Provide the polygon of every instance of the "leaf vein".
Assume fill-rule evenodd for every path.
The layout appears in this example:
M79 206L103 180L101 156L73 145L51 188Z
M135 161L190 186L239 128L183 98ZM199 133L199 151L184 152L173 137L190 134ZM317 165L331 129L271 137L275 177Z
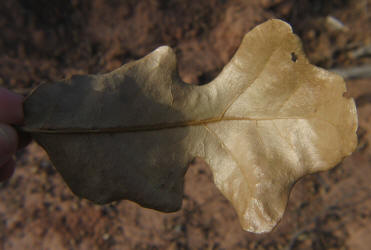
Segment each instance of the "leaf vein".
M225 109L222 113L220 117L221 120L225 115L226 113L229 109L237 100L242 94L246 92L246 90L256 83L256 81L264 71L269 61L273 55L279 48L276 48L269 56L264 64L264 65L258 73L255 78L252 82L252 83L246 86L241 92L237 93L237 95L227 104Z

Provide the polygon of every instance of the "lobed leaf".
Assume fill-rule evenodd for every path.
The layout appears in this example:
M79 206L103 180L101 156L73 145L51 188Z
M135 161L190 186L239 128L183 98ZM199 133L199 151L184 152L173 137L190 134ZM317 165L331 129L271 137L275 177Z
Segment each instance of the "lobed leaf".
M357 113L353 99L342 97L346 91L344 79L337 75L311 65L305 57L298 37L293 34L290 26L281 20L270 20L258 26L246 35L239 49L217 78L205 85L197 86L183 83L177 74L175 53L168 47L161 47L140 60L124 65L111 73L99 75L76 76L60 82L42 85L29 96L24 104L25 116L24 130L32 133L33 137L45 148L54 164L74 193L98 203L105 203L121 199L130 199L143 206L164 211L174 211L180 208L183 191L183 179L188 163L196 156L202 157L210 165L216 185L237 211L242 227L250 232L268 232L277 224L284 212L291 187L298 179L307 174L332 168L356 148Z

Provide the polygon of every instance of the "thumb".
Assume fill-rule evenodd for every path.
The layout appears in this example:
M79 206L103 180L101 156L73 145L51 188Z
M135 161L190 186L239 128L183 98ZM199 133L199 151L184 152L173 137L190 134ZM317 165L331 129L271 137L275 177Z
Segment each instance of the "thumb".
M18 137L17 133L15 129L9 125L2 123L0 123L0 161L3 159L12 155L16 152L18 144Z

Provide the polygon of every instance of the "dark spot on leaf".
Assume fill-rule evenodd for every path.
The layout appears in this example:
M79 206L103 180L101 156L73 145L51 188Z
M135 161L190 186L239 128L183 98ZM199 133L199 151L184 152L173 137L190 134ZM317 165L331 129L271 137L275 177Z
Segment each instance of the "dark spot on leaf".
M296 54L293 52L291 54L291 60L294 62L296 62L298 58Z

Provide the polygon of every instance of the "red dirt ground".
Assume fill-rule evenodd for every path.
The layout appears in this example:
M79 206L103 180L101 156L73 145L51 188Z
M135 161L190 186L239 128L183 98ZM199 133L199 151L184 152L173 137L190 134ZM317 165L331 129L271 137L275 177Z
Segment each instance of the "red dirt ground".
M210 169L200 161L190 167L186 177L183 207L179 212L166 214L143 208L129 201L103 206L98 206L74 196L51 165L42 149L33 143L17 154L18 164L15 174L8 182L0 184L0 249L193 249L368 249L371 245L371 167L371 78L347 80L348 94L356 99L359 115L359 144L356 152L330 171L305 177L294 186L284 218L271 234L256 235L245 232L241 229L234 210L213 184ZM140 58L159 46L166 44L176 49L181 77L187 82L195 84L205 83L216 76L233 55L244 34L256 25L270 18L281 18L292 24L294 30L303 40L303 46L311 62L325 68L352 67L371 64L371 54L355 57L353 52L371 44L370 0L331 0L327 1L285 0L209 0L187 1L175 0L113 1L93 0L19 0L7 1L0 2L0 84L19 93L26 94L41 82L55 81L76 74L108 72L131 60ZM327 21L330 15L342 22L346 26L339 31Z

